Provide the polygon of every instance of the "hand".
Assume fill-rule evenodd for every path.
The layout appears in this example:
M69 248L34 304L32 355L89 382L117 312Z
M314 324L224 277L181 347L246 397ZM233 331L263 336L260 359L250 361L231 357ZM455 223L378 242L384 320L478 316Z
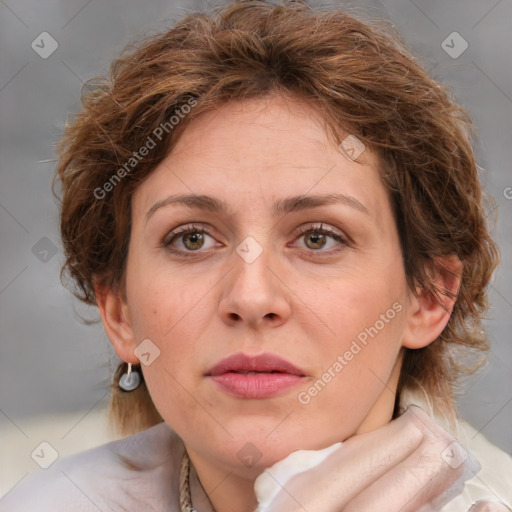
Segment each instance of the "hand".
M438 510L462 491L465 481L472 477L480 468L478 462L457 443L454 437L434 422L430 416L417 406L411 406L403 415L375 431L351 437L318 465L291 478L268 506L258 508L258 512L304 512L373 512L377 510L381 512L428 512ZM272 467L265 471L272 475Z
M504 505L498 502L494 501L490 501L484 500L486 501L479 501L470 508L468 512L511 512L511 509Z

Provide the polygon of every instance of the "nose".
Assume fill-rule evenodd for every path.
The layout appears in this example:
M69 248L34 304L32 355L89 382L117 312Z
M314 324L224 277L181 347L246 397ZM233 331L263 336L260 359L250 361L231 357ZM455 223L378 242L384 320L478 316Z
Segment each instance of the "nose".
M219 313L223 321L230 326L238 324L247 326L253 329L260 329L266 326L273 327L278 327L287 321L291 312L290 297L291 293L279 271L277 262L270 250L265 249L254 261L246 260L236 252L233 252L232 271L228 273L219 307Z

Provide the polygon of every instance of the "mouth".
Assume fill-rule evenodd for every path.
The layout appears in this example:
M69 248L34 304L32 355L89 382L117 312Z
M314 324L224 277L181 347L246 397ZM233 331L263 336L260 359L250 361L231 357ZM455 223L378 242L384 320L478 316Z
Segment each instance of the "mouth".
M241 398L258 399L267 398L281 394L296 386L306 378L305 372L288 361L272 354L263 354L254 356L238 353L222 360L210 369L205 376L210 378L223 391L233 396Z

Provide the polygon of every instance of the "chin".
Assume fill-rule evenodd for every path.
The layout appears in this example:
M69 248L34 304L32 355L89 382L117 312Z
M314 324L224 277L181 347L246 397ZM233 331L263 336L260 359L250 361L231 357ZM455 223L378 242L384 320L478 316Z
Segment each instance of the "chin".
M291 453L298 450L317 450L329 446L338 440L331 442L323 439L318 430L312 428L308 431L315 433L311 437L295 432L288 432L284 430L277 435L267 434L273 430L255 429L246 429L243 436L237 436L229 443L231 450L228 456L232 462L233 458L238 470L247 469L247 474L259 474L266 468L285 458ZM218 456L224 457L229 453L225 445ZM272 428L276 428L275 421Z

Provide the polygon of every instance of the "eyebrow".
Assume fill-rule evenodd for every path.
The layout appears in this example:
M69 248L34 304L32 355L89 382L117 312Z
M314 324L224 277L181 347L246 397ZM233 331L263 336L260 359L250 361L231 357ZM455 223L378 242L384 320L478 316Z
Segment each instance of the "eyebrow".
M334 204L342 204L353 208L370 216L369 210L359 201L354 197L342 194L325 194L323 195L302 195L281 199L274 203L272 210L275 217L289 213L322 206ZM163 207L175 204L180 204L190 208L205 210L218 214L230 214L230 209L226 202L220 199L205 195L188 194L184 195L172 195L158 201L150 207L145 216L146 222L159 209Z

